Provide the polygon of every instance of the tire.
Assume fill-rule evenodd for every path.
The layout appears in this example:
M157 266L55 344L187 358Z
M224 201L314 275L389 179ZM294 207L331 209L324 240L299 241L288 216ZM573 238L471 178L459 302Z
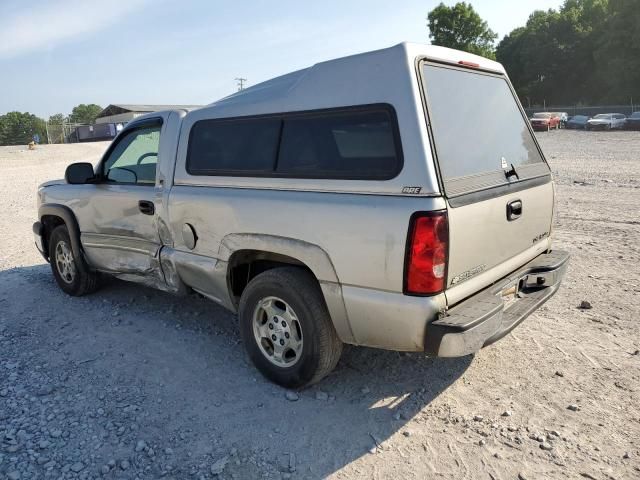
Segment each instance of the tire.
M98 287L98 283L99 277L97 273L90 270L83 258L77 258L73 252L71 246L70 236L66 225L60 225L53 230L49 238L49 259L53 275L59 287L67 294L73 296L81 296L95 291Z
M250 281L242 294L239 307L240 332L248 355L256 367L266 378L283 387L300 389L318 382L334 369L340 357L343 346L334 328L318 283L309 272L297 267L283 267L269 270L258 275Z

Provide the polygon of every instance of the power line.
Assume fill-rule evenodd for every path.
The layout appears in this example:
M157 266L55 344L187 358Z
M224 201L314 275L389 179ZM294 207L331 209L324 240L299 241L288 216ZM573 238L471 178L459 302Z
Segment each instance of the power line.
M238 91L240 91L244 89L245 81L246 83L247 79L242 77L236 77L235 79L237 82L238 87Z

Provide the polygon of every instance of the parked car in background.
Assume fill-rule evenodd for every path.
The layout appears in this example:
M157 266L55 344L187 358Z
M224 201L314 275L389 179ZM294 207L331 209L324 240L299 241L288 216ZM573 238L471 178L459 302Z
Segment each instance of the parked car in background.
M560 117L554 113L546 112L539 112L534 114L530 121L532 128L537 131L548 131L552 129L560 129Z
M135 118L120 132L95 168L87 162L69 165L63 180L44 183L38 190L38 216L33 228L38 248L51 265L56 282L67 295L79 296L95 290L103 273L182 295L194 291L238 314L240 336L251 360L268 379L293 389L317 382L335 368L344 343L402 351L421 351L436 357L467 356L507 335L557 291L567 268L568 253L552 248L554 190L551 172L502 65L486 58L437 46L403 45L325 62L251 87L201 109L154 112ZM524 331L530 338L545 325ZM363 83L363 73L380 69Z
M586 130L588 121L590 117L583 115L575 115L569 119L566 123L565 128L570 129L579 129Z
M551 112L551 114L556 116L559 117L560 121L560 127L564 129L569 118L569 116L567 112Z
M625 124L626 116L622 114L616 113L609 113L605 114L599 114L590 119L587 123L587 130L603 130L620 129L624 128Z
M625 129L630 130L640 130L640 111L632 112L631 116L627 117L625 124Z

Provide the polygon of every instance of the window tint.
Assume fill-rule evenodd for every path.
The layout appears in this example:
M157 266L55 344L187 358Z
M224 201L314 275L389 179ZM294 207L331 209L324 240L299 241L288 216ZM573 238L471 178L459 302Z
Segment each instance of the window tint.
M285 117L277 173L289 176L323 178L364 179L391 179L399 172L401 164L395 139L393 121L389 112L385 110L339 112Z
M425 64L424 69L425 88L428 99L429 113L438 161L445 185L452 180L501 170L505 166L544 163L527 125L505 78L476 72Z
M275 165L281 120L273 117L263 118L224 120L204 120L195 123L191 130L187 166L189 173L198 175L248 172L249 173L267 173L272 172Z
M104 163L103 173L108 183L134 183L151 185L155 184L156 172L161 124L158 124L133 130L120 139Z

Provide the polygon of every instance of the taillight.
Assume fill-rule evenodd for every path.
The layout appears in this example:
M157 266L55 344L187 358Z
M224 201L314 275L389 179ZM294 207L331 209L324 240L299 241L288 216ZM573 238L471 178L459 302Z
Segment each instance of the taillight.
M407 246L405 272L405 280L404 293L410 295L426 295L435 294L443 291L445 287L447 268L448 242L448 223L446 211L439 212L422 212L414 214L411 219Z
M461 60L457 63L460 65L473 68L478 68L481 66L477 63L468 61Z

